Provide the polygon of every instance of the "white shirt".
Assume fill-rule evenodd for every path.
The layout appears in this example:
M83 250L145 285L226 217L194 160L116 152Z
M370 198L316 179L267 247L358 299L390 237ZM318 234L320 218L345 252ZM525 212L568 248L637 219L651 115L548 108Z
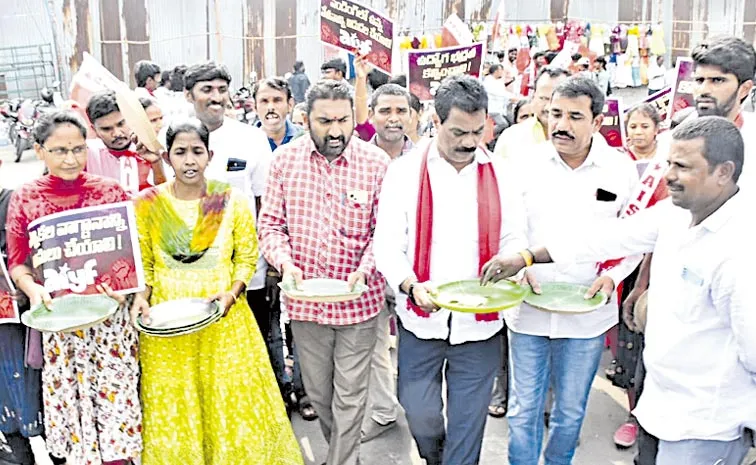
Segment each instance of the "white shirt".
M474 315L452 312L442 309L426 318L419 316L407 307L407 296L398 289L405 279L414 276L413 266L416 237L416 216L421 164L426 145L422 144L410 153L392 162L387 171L382 186L373 245L377 269L382 273L396 294L396 311L404 327L420 339L448 339L451 344L489 339L503 328L502 320L477 322ZM474 162L459 172L440 156L434 140L428 156L428 168L433 198L433 217L430 280L436 284L479 277L479 255L477 194L478 164L493 162L483 151L478 151ZM514 253L527 247L523 232L524 218L521 205L505 171L501 169L500 160L493 160L500 194L503 213L501 229L500 253Z
M752 242L753 226L748 198L738 193L699 225L690 227L691 214L666 200L625 220L602 222L546 244L551 256L556 262L590 261L617 255L652 252L644 358L647 373L643 393L634 414L646 430L663 440L672 441L691 439L730 441L740 437L743 427L756 428L756 313L752 302L753 266L756 255Z
M508 165L517 179L523 180L522 199L527 215L527 233L529 244L548 244L561 236L569 225L585 224L600 219L616 218L627 202L638 179L637 171L631 160L602 142L600 136L595 136L588 157L581 166L573 170L561 159L552 143L539 144L537 152L515 164ZM618 306L615 292L610 302L594 312L573 315L542 311L524 303L519 308L505 312L505 318L510 329L519 333L554 338L590 338L598 336L618 323ZM598 277L598 261L591 263L538 264L529 269L539 283L564 282L590 286ZM641 257L633 257L605 272L618 284L638 265ZM617 196L613 201L597 201L597 189L602 189ZM611 257L620 258L625 255Z
M488 112L506 115L507 113L507 108L510 102L515 97L512 93L508 91L505 85L505 76L497 79L492 76L487 76L483 83L488 96Z
M666 85L666 71L664 67L657 64L655 59L652 59L649 67L648 74L648 89L657 91L663 89Z

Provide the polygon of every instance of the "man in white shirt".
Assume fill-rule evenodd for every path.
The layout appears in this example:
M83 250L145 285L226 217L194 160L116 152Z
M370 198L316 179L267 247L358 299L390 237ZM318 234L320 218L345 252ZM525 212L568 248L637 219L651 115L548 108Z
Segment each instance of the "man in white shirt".
M379 314L377 324L377 338L372 360L368 396L369 415L364 416L362 432L362 442L369 441L395 426L399 409L396 394L395 376L391 356L390 319L395 314L396 296L392 288L386 285L386 304ZM385 151L392 160L397 160L412 151L414 145L406 134L411 122L410 94L405 87L389 83L376 88L371 96L369 119L376 131L370 142Z
M722 117L702 117L685 122L673 131L666 178L672 198L626 219L587 223L583 228L545 242L546 248L532 248L535 263L568 264L600 260L640 253L654 252L650 279L644 357L647 372L643 392L634 413L643 427L660 439L656 465L689 464L740 465L753 441L753 430L756 426L756 317L751 303L752 269L756 251L752 245L753 226L750 203L737 186L744 159L744 144L738 128ZM494 258L485 268L482 281L497 280L516 273L525 265L521 255Z
M504 66L500 64L494 64L490 66L489 74L484 80L484 86L487 93L489 101L488 106L488 112L492 114L496 113L504 115L507 113L507 109L510 102L520 98L508 90L506 86L506 79Z
M648 94L651 95L662 90L666 87L666 70L664 66L664 55L660 55L651 60L651 64L648 71Z
M534 146L547 140L548 120L548 108L554 88L570 76L566 69L546 66L541 69L535 81L535 87L532 104L536 118L530 118L523 122L515 125L502 132L495 146L494 154L505 159L513 159L521 157L528 157L533 151Z
M244 191L249 196L251 209L255 215L259 212L269 166L272 156L268 140L264 132L259 129L224 116L225 103L229 96L230 73L225 66L211 62L190 66L184 75L185 95L188 102L193 104L196 117L210 129L210 149L214 155L205 172L207 178L223 180ZM256 311L260 308L268 308L269 304L266 299L265 279L268 265L261 253L255 274L247 287L247 298L251 308Z
M710 115L725 117L739 128L745 143L745 154L756 153L756 116L744 112L740 104L754 86L754 75L756 71L756 52L752 46L739 38L724 36L705 41L693 48L691 55L695 63L694 78L697 84L692 90L696 103L695 111L685 119L689 121L701 116ZM638 463L656 455L656 439L641 427L638 440L639 456ZM632 312L635 299L647 289L648 280L639 280L623 308L626 313ZM753 188L753 182L749 180L756 172L752 167L743 171L737 184L745 191ZM672 142L672 132L667 132L659 136L657 153L668 153ZM641 265L640 274L647 274L651 263L651 257L647 256ZM632 315L626 315L626 319L632 319Z
M578 440L592 381L596 373L603 348L605 332L618 323L618 311L614 289L639 263L640 257L626 260L615 267L599 273L597 263L564 266L540 265L525 273L524 279L539 293L539 282L564 282L599 287L613 299L598 310L583 314L563 314L544 311L524 303L517 309L504 312L509 332L511 369L510 401L508 419L510 436L509 463L513 465L538 465L544 429L542 418L547 390L551 382L556 404L551 413L550 434L544 453L546 465L571 463ZM597 218L616 218L626 203L637 180L637 171L629 158L620 156L604 142L598 132L602 125L603 93L591 79L574 76L557 85L550 103L549 126L550 142L541 145L528 157L509 165L513 176L524 181L521 200L526 210L529 243L542 243L559 236L566 225L591 221Z
M155 97L154 91L160 86L161 80L161 69L157 64L147 60L141 60L136 63L134 69L134 74L136 85L135 91L139 97L151 98Z
M428 465L450 465L478 463L493 380L501 361L499 333L503 326L499 313L479 315L455 313L436 307L429 298L435 284L477 278L487 255L506 250L515 251L524 243L524 216L516 195L509 195L512 184L496 161L478 147L482 139L486 119L487 97L481 82L463 74L442 81L435 98L435 106L440 122L438 135L390 164L382 186L374 242L376 265L396 294L396 312L399 318L398 395L421 456ZM442 380L445 374L447 389L446 403L442 395ZM449 424L444 423L444 404Z

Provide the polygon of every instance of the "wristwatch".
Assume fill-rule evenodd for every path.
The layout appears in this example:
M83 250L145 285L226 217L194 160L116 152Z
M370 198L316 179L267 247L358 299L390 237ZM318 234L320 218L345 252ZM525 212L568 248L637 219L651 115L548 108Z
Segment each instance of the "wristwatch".
M414 288L417 283L418 282L414 282L409 285L407 294L410 301L413 305L417 306L417 303L414 296Z

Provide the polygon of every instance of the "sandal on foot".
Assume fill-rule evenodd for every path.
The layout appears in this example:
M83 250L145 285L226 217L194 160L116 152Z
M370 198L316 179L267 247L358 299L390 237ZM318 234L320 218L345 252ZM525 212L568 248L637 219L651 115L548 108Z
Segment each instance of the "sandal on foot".
M491 417L496 418L501 418L505 416L507 412L507 408L505 406L497 405L490 405L488 408L488 413Z

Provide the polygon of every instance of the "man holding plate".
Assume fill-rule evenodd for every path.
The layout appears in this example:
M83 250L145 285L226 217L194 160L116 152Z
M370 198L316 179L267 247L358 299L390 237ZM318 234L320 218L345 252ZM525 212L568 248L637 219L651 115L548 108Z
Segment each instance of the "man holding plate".
M721 117L703 116L683 123L672 132L668 169L665 175L671 198L625 219L588 223L567 229L563 235L542 242L547 248L533 248L533 262L564 264L592 262L632 254L653 252L648 297L648 310L643 358L647 371L642 395L634 412L643 428L660 439L656 465L687 464L739 465L753 444L753 430L756 425L756 318L751 301L752 275L748 273L756 256L750 240L753 231L749 194L737 186L744 162L744 141L735 124ZM519 272L528 263L519 256L497 257L485 266L482 282L495 281Z
M376 339L376 318L385 303L385 282L376 270L373 252L373 233L381 183L390 159L381 149L352 136L354 129L353 99L347 86L337 81L326 80L318 83L307 94L307 119L310 128L309 137L302 137L279 148L271 165L258 225L261 249L269 263L282 272L282 287L300 291L297 300L287 295L284 301L290 318L306 390L319 417L324 435L329 444L327 465L356 465L359 457L360 433L367 400L371 361ZM366 290L353 300L342 302L318 302L300 293L313 278L327 278L343 285L344 294L361 288Z
M507 417L510 431L509 462L513 465L538 465L544 431L542 418L549 384L553 389L555 402L550 421L550 436L544 452L546 465L571 463L577 445L590 389L604 346L604 333L618 322L617 305L613 290L639 263L640 257L627 259L610 270L599 272L598 263L551 265L539 265L527 271L524 278L536 294L543 294L532 299L552 301L537 306L524 303L518 309L504 313L509 330L511 369L510 402ZM539 243L561 235L565 227L597 220L616 218L626 204L637 179L637 172L632 162L609 147L598 133L603 121L604 94L591 79L571 77L556 86L550 102L548 128L550 139L529 156L514 160L509 167L518 179L524 179L521 201L527 211L527 235L530 243ZM611 302L599 302L593 307L581 308L583 293L592 285L612 298ZM585 287L570 303L570 289ZM556 302L557 294L566 295L566 301Z
M481 81L465 75L446 78L436 93L435 106L440 122L438 137L419 146L412 152L394 161L389 168L383 184L374 244L377 267L396 294L396 311L399 318L398 394L420 453L429 465L478 463L494 377L501 364L500 332L504 326L499 313L464 314L438 308L430 296L437 290L434 285L476 278L482 266L492 255L504 250L518 251L525 242L523 210L511 187L515 183L506 177L497 160L480 148L487 116L488 98ZM448 385L447 405L448 427L444 425L442 387L444 373ZM473 299L462 290L460 301ZM470 294L481 289L474 280Z

